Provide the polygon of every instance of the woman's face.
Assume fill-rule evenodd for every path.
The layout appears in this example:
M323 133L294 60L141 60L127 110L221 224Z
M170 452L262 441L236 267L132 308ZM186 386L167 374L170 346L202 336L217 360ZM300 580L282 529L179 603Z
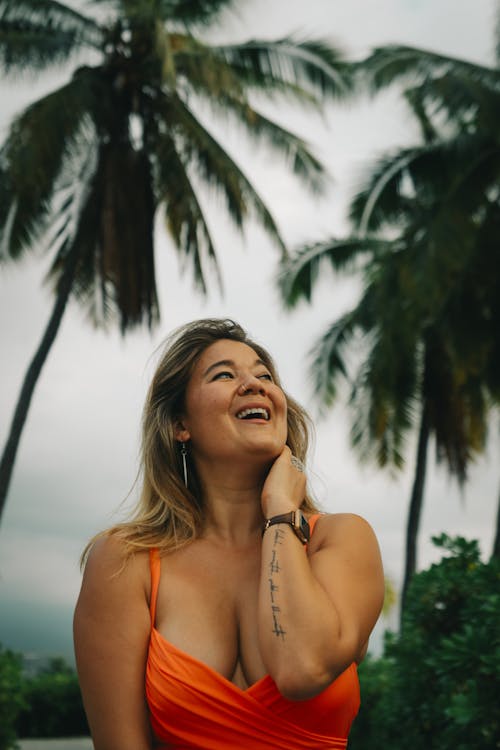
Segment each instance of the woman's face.
M177 430L177 439L191 442L191 452L195 459L215 461L234 461L252 456L267 461L274 460L281 452L287 439L287 406L285 396L281 388L273 382L272 375L253 349L244 343L223 339L211 345L203 352L193 370L186 392L185 411Z

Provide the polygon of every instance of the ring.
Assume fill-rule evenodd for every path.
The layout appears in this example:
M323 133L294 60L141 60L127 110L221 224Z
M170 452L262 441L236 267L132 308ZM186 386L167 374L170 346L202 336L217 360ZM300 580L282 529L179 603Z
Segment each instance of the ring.
M290 461L291 459L291 463L298 471L303 472L304 472L305 468L303 462L299 459L296 456L292 455Z

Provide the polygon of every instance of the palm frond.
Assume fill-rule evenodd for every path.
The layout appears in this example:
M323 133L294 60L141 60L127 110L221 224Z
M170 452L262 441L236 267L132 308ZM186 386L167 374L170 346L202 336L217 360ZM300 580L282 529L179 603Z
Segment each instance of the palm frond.
M366 463L374 462L383 467L394 465L398 466L404 458L391 449L391 436L389 427L390 419L390 405L386 403L384 396L377 387L378 383L371 376L369 359L361 364L352 385L349 401L349 405L352 413L352 420L350 432L350 441L361 462Z
M368 330L366 330L366 315L363 316L368 349L366 357L360 366L351 390L350 405L353 416L351 431L351 443L363 462L375 460L379 466L393 466L399 469L404 465L404 452L406 437L413 425L418 398L419 367L415 339L404 320L401 325L401 317L396 310L396 315L386 316L384 322L377 319L377 315L371 318ZM373 290L369 290L366 296L371 296Z
M369 169L367 176L363 178L364 187L355 196L350 205L350 219L361 235L368 231L375 232L385 225L397 226L402 223L414 223L415 213L421 207L442 205L452 194L467 184L468 175L472 173L477 165L485 179L484 186L489 186L496 167L486 170L485 165L495 156L496 148L487 138L477 135L454 135L450 139L441 138L413 147L402 149L379 158Z
M407 168L411 161L421 155L423 147L417 147L408 149L402 149L377 159L369 169L368 175L361 180L364 186L352 200L349 211L350 218L358 232L362 235L369 231L374 232L387 223L395 223L399 220L401 213L404 182Z
M86 147L86 120L94 105L94 71L82 68L69 83L30 105L14 121L0 153L0 162L4 180L10 192L5 207L10 206L15 198L16 205L15 214L8 229L8 237L4 235L8 255L13 259L19 257L45 229L48 220L57 180L67 157L77 148ZM6 232L6 215L0 209L0 231Z
M171 32L166 26L158 26L156 30L156 37L155 41L158 56L163 60L164 71L174 66L176 79L182 82L182 86L186 85L193 91L202 96L215 99L223 94L244 98L244 84L237 72L217 51L209 45L203 43L191 35L177 32Z
M63 63L84 46L98 48L103 39L102 30L94 20L63 4L52 0L40 0L40 2L29 2L25 0L0 0L0 66L6 74L38 72L42 69Z
M9 247L9 239L12 229L12 225L17 207L17 200L11 186L8 170L8 163L5 154L5 149L0 149L0 258L2 262L6 261L10 258Z
M178 249L192 265L195 282L202 292L206 294L207 288L205 276L205 259L210 263L218 278L220 287L223 287L214 244L202 209L184 163L177 150L173 140L169 135L165 135L158 144L157 150L158 162L158 189L160 200L164 202L166 224Z
M90 32L95 32L100 29L95 20L83 14L66 3L55 0L0 0L0 17L16 19L20 22L40 22L44 21L51 27L63 26L85 28Z
M226 119L231 115L236 127L243 128L246 135L254 141L268 143L273 149L284 156L286 163L298 177L304 181L309 189L319 192L325 187L325 171L321 164L311 153L304 141L296 135L263 115L250 105L247 98L248 80L241 80L240 71L236 71L209 48L196 42L192 38L179 35L170 35L169 40L174 49L181 48L175 54L175 73L178 78L185 75L187 87L207 103L216 116ZM278 81L275 77L267 76L261 83L266 89L267 97L279 85L280 90L289 92L292 88L294 97L311 104L311 99L306 93L287 83ZM182 97L187 100L189 95Z
M370 382L364 372L361 372L351 393L350 406L352 414L352 421L350 433L350 442L360 461L364 463L376 463L379 467L400 469L404 468L405 460L406 434L403 430L397 429L394 423L394 412L392 404L384 400Z
M112 9L115 18L126 18L128 23L137 24L147 23L153 20L158 20L172 28L179 29L184 29L189 32L209 26L226 10L231 10L236 0L155 0L155 2L143 2L135 0L88 0L89 4L103 6Z
M177 77L185 77L191 89L202 96L210 98L211 103L216 103L218 97L223 96L239 99L246 102L248 92L255 91L267 98L275 100L279 96L281 100L302 104L312 109L320 110L322 103L316 90L298 84L291 76L276 75L275 71L269 67L256 64L254 60L248 61L243 48L243 61L234 55L227 56L225 48L216 47L204 44L191 36L174 33L162 28L159 32L159 44L161 57L167 52L173 55Z
M232 99L223 95L218 101L217 106L226 111L226 116L234 114L235 126L243 126L247 137L258 144L268 144L274 152L282 156L285 166L289 168L294 175L303 182L306 188L317 194L322 193L325 188L327 179L324 167L313 155L304 141L292 132L265 117L247 103Z
M428 110L428 103L422 94L421 85L413 88L409 88L404 92L404 96L411 110L419 123L423 141L427 143L431 142L437 139L438 135L438 131Z
M342 61L341 53L329 44L321 40L299 41L290 36L276 41L267 41L253 40L243 44L219 46L213 49L229 64L240 72L246 70L255 80L262 76L271 77L278 81L292 84L322 98L326 97L343 98L352 90L352 66Z
M286 307L291 308L295 307L301 299L311 302L313 290L318 278L320 269L324 263L329 262L334 271L354 270L361 256L368 254L375 256L382 252L387 251L389 244L385 241L372 238L360 238L352 237L344 240L332 239L298 248L295 252L282 259L278 276L278 286L283 301Z
M436 455L438 461L445 460L451 474L457 478L461 485L465 482L469 465L476 455L482 451L486 437L488 408L486 404L481 378L471 377L455 361L448 342L440 334L436 327L429 332L426 341L425 368L423 387L423 395L428 407L430 423L436 439Z
M375 92L387 87L398 81L402 81L404 85L412 85L416 82L443 75L450 72L489 87L498 91L500 87L500 71L457 58L450 57L429 51L407 46L395 45L388 45L376 49L363 61L357 64L357 70L363 74L363 79L370 87Z
M110 143L100 145L93 174L84 177L84 187L72 192L60 209L63 221L60 231L63 240L48 277L56 286L64 268L68 252L76 251L79 259L72 293L87 310L93 323L97 326L105 325L110 318L118 318L122 333L145 322L150 328L158 321L158 311L154 267L153 236L152 232L154 209L151 168L145 154L124 143ZM121 190L123 184L134 185L134 190ZM72 226L70 214L77 217L76 225Z
M498 120L500 109L500 87L494 90L478 81L459 75L454 72L448 72L442 75L427 79L406 90L407 98L429 111L434 122L442 127L446 125L448 133L459 133L472 132L478 128L493 131Z
M180 22L189 27L193 25L210 25L214 20L223 10L230 9L235 4L235 0L160 0L159 8L165 20L174 19L176 23Z
M456 160L455 165L456 169L446 195L446 200L454 205L459 207L470 215L488 204L490 195L496 192L499 184L500 166L500 146L496 140L479 134L468 137L455 139L454 149L449 152Z
M172 123L177 123L180 127L182 146L177 149L183 163L190 164L207 184L219 191L224 196L229 214L237 228L241 229L248 210L252 210L257 219L284 253L286 249L279 231L270 212L248 179L236 163L194 115L184 102L177 97L171 97L168 117Z
M322 413L325 408L331 407L337 396L338 381L342 378L349 382L349 374L345 351L352 342L355 335L359 328L359 310L355 308L342 316L329 327L310 351L310 371L313 382L314 394Z
M141 150L135 150L130 143L118 143L101 145L102 177L102 204L99 210L100 231L101 275L113 288L115 303L120 315L121 333L146 321L149 328L158 319L155 276L153 230L155 207L151 166L147 155ZM130 188L123 190L124 185Z
M89 0L93 4L102 4L114 7L116 15L121 14L129 18L138 20L154 16L159 18L164 22L170 22L177 26L181 25L189 29L196 26L201 27L211 24L225 9L230 10L236 0L158 0L154 3L146 2L137 2L137 0Z

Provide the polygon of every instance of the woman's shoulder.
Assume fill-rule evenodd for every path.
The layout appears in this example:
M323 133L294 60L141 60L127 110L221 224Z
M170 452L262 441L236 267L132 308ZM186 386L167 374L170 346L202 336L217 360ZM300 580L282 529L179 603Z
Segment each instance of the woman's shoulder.
M137 580L146 581L149 576L149 550L145 549L131 551L130 545L126 541L119 533L112 529L101 533L91 542L85 558L85 576L97 575L102 580L120 578L130 581Z
M375 534L372 527L366 519L359 515L354 513L321 513L316 521L312 541L316 550L328 545L334 545L337 547L345 547L354 544L377 544Z
M333 513L321 512L316 512L309 515L310 518L315 516L317 528L341 530L345 531L349 529L353 529L362 527L370 529L372 528L368 521L364 518L356 513L342 512Z

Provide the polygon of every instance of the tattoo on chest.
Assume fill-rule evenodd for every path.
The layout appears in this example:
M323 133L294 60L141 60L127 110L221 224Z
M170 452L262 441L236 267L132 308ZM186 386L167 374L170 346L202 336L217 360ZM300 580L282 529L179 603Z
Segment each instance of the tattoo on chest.
M281 570L278 557L278 547L281 545L284 534L283 529L277 528L274 531L274 538L271 559L269 565L269 585L271 608L273 623L273 627L272 631L277 638L285 639L286 632L282 626L280 617L281 611L278 603L279 579L279 574Z

